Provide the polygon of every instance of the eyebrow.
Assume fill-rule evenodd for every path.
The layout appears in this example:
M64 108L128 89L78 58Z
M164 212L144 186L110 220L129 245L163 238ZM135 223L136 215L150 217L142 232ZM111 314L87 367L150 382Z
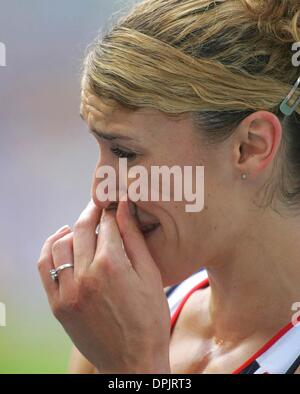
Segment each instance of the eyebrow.
M130 137L122 135L122 134L112 132L106 133L105 132L93 129L90 129L90 132L97 135L99 137L106 140L111 141L118 139L122 140L133 141L134 139ZM82 114L80 112L80 116L83 121L85 121L85 120Z

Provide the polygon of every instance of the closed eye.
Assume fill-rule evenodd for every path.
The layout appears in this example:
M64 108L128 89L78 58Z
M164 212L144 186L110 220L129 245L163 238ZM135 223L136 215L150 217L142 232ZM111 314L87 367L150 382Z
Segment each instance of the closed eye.
M136 152L129 150L124 149L117 146L112 146L110 149L111 151L116 157L121 158L126 158L129 160L135 160L140 154ZM100 137L98 133L92 130L89 130L90 133L95 137L99 144L100 144L103 139L104 138Z
M135 152L129 151L124 150L119 148L120 147L112 147L111 150L113 154L119 158L126 158L130 160L132 160L136 159L137 155Z

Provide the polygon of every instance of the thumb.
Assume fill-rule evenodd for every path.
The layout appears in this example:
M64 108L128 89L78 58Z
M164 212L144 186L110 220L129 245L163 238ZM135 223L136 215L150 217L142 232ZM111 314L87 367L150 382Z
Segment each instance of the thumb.
M119 203L116 218L120 233L123 240L125 251L133 267L141 276L148 275L152 271L159 271L151 255L143 235L139 228L136 217L132 213L133 202L129 201L127 196L118 202Z

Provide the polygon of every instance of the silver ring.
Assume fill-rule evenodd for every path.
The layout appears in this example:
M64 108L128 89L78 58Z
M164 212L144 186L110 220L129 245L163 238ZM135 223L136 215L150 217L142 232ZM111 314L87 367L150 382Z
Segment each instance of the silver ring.
M51 269L50 272L51 277L53 281L58 280L58 272L63 270L67 268L73 268L74 266L74 264L71 264L67 263L69 264L64 264L60 266L59 266L55 269Z

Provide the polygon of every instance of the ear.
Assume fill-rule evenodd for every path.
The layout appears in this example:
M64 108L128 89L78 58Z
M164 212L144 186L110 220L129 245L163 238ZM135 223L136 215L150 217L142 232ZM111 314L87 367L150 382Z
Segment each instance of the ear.
M240 174L246 173L250 179L256 178L267 166L271 164L279 148L282 137L282 127L280 121L273 113L265 111L259 111L250 115L241 122L237 129L234 152L236 165Z

